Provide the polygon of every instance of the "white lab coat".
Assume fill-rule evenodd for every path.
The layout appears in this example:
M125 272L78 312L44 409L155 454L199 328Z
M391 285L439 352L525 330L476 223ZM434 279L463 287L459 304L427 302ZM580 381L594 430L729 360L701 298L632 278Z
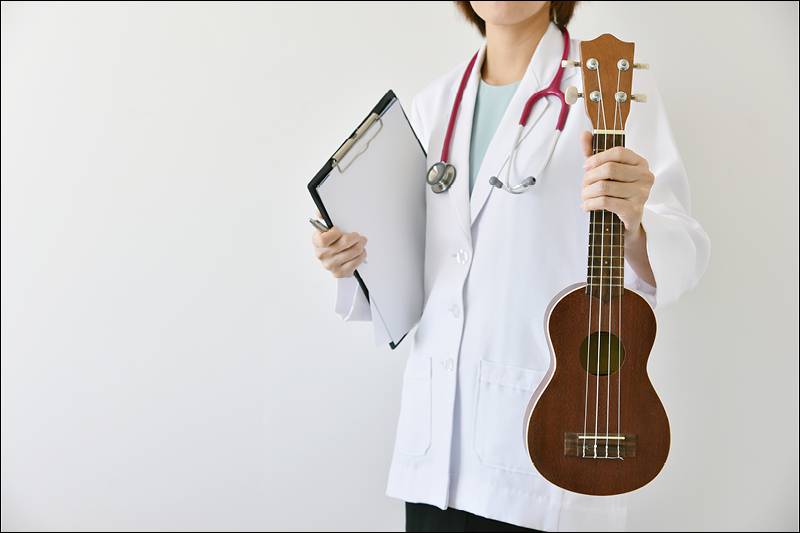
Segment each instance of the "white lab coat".
M578 135L591 127L581 102L572 109L551 163L530 192L515 196L488 185L508 154L520 113L529 95L547 85L559 66L563 43L559 30L552 24L541 41L487 151L470 198L468 185L470 140L474 104L486 45L481 49L464 94L451 147L451 160L459 173L451 189L442 194L427 193L427 223L423 314L414 334L412 351L405 371L400 414L387 494L403 500L454 508L517 525L544 530L623 529L625 524L625 496L590 498L561 490L540 476L527 456L524 437L524 415L529 399L548 369L550 356L544 328L545 311L552 298L567 285L586 281L588 215L579 208L584 159ZM635 91L648 94L649 104L633 104L627 126L627 146L647 159L656 179L643 215L648 252L658 289L649 286L626 264L624 285L641 293L656 307L672 302L698 282L709 258L709 240L700 225L691 218L687 177L672 136L662 104L648 71L635 71ZM427 151L429 165L438 162L452 105L467 60L414 97L409 119ZM518 181L540 163L560 110L554 98L536 104L531 115L532 131L521 145L514 177ZM369 320L371 310L352 278L339 280L336 310L347 320ZM566 69L562 86L580 85L580 69ZM572 41L572 57L578 56L578 41ZM369 228L353 228L367 235Z

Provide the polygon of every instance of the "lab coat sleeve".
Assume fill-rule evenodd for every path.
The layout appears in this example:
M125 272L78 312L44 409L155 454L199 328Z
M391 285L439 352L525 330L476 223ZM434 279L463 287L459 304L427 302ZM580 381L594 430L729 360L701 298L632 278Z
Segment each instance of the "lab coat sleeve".
M370 306L355 277L351 276L337 279L337 290L335 308L336 313L345 321L371 321L371 315Z
M699 223L690 214L690 195L688 178L669 125L666 112L651 73L646 71L639 76L640 86L648 97L648 104L639 104L632 110L629 121L634 126L628 128L627 146L648 160L651 171L656 178L643 212L642 224L647 236L647 252L657 286L652 286L637 276L631 267L626 263L625 274L630 286L642 293L654 307L660 307L673 302L697 284L708 264L710 252L709 238Z
M418 94L412 101L409 116L409 121L417 137L427 153L428 149L428 140L427 129L423 120L423 114L420 108L420 102L421 98Z
M337 279L335 311L344 321L370 321L372 317L370 305L354 276ZM418 106L419 97L415 97L412 102L408 118L415 133L424 147L427 145L423 124Z

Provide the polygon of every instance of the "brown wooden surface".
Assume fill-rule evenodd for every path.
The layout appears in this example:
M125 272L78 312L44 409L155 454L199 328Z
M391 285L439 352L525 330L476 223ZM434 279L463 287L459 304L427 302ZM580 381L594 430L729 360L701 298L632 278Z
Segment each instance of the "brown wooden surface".
M590 495L608 495L625 493L644 486L660 472L667 458L670 445L670 433L667 415L647 375L646 365L656 332L656 320L650 305L638 294L626 289L621 297L603 303L588 294L583 285L567 294L553 307L548 324L548 330L555 358L555 367L551 379L535 402L528 427L528 449L535 467L546 479L567 490ZM624 362L618 373L611 374L610 417L609 432L637 435L636 457L620 460L566 457L564 453L564 434L571 432L583 433L586 392L586 373L580 362L580 345L587 335L598 330L610 331L621 338L625 352ZM594 433L596 394L599 386L599 401L598 432L605 433L607 377L589 375L587 433ZM619 379L620 385L621 424L617 429L617 385ZM592 305L592 319L589 327L589 301ZM598 311L602 312L602 323L598 324ZM621 300L621 328L618 320Z

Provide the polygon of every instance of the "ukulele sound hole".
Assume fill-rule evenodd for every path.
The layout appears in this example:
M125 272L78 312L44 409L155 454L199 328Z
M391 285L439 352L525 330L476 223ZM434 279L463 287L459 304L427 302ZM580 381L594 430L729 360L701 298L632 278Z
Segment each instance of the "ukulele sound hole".
M617 336L605 331L600 331L592 334L585 338L580 347L580 359L583 369L594 375L604 376L615 373L624 363L625 357L624 348Z

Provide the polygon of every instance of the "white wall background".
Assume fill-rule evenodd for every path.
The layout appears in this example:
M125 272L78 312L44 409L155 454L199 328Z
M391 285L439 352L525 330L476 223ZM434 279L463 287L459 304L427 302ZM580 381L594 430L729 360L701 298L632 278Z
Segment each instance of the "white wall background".
M313 260L307 216L314 212L304 184L383 91L393 87L407 106L416 90L470 54L480 41L448 3L102 4L2 3L2 529L180 529L401 530L403 505L383 495L398 409L401 374L408 345L394 353L373 346L369 325L341 323L332 311L334 284ZM671 416L674 442L668 467L656 481L634 495L629 529L798 529L798 3L584 2L572 26L573 35L591 38L607 30L637 43L638 57L652 64L692 181L694 212L712 237L712 263L700 286L676 305L659 311L660 328L650 372Z

